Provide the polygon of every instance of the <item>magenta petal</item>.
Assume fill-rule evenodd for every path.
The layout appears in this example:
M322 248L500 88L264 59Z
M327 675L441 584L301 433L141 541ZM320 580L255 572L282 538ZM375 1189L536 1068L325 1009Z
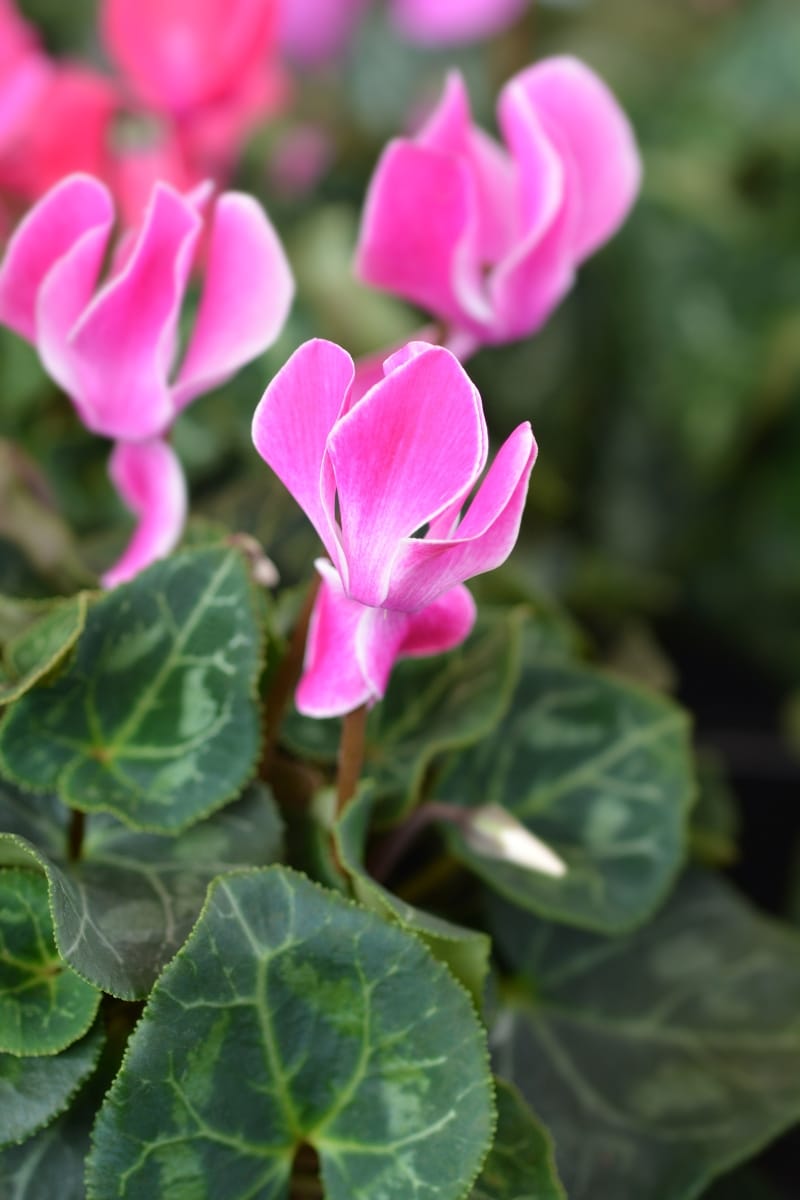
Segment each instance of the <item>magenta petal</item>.
M252 197L239 193L228 193L220 196L215 209L202 298L194 330L173 394L175 409L180 409L196 396L221 384L245 363L261 354L275 341L287 317L294 291L292 274L279 238L258 202Z
M364 396L336 425L328 439L328 455L333 466L341 518L342 544L348 567L347 593L367 605L383 606L399 543L439 515L458 496L466 496L483 470L487 449L486 428L479 395L458 361L445 348L420 345L420 352L395 369Z
M466 587L458 585L419 611L408 615L408 625L399 652L401 657L410 656L426 656L442 653L458 646L465 640L473 628L477 613L475 601Z
M461 582L497 567L507 558L517 539L530 476L536 457L537 448L529 423L524 423L513 432L500 449L461 523L450 538L407 539L398 552L394 566L390 591L386 599L388 605L410 611L423 608Z
M338 716L358 708L373 697L370 686L361 669L356 650L360 622L369 610L346 596L335 568L325 560L317 560L316 566L322 580L312 614L307 642L303 673L296 694L296 707L302 714L318 718Z
M70 334L93 297L105 256L111 222L110 218L106 225L88 231L73 245L53 267L42 284L38 298L37 313L38 348L43 364L50 375L71 398L81 419L91 429L94 415L83 403L78 365L70 343Z
M641 163L632 128L625 114L606 84L582 62L572 57L558 57L544 61L517 76L514 85L524 93L531 107L566 158L578 195L576 219L572 237L572 249L577 260L581 260L594 251L616 231L629 212L639 189L641 177Z
M52 267L78 242L88 233L96 230L98 235L107 238L113 221L113 206L109 192L99 181L84 175L74 175L65 179L54 187L32 208L19 225L9 241L0 271L0 320L22 336L33 342L36 338L36 305L40 287Z
M476 191L468 163L446 152L400 139L387 145L369 185L356 255L356 272L366 282L393 292L437 314L441 318L461 324L471 321L480 327L491 320L476 244L478 233L478 212Z
M259 454L278 476L309 517L331 557L338 563L339 551L334 525L334 484L331 469L323 470L327 439L345 403L354 375L354 362L341 347L320 338L304 344L295 352L271 382L255 411L252 427L253 441Z
M358 626L356 637L356 654L361 673L370 688L370 700L374 702L384 697L392 669L400 654L402 646L407 636L411 617L406 613L362 606L363 614Z
M105 436L127 440L142 440L163 432L175 415L167 377L174 354L180 309L201 224L191 204L165 184L158 184L137 242L124 267L101 290L73 330L70 341L75 374L79 382L81 407L90 429Z
M103 587L110 588L129 580L152 563L170 553L180 538L187 512L187 489L181 465L170 446L161 439L138 443L118 443L112 453L109 470L113 482L126 505L138 519L137 527L129 544L121 558L102 578Z
M428 45L450 44L483 38L510 26L525 9L529 0L394 0L393 11L398 26L409 39Z

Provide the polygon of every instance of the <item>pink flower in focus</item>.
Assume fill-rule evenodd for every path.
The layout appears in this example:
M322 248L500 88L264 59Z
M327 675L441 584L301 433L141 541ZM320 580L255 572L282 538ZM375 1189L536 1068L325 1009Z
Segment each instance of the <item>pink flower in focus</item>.
M430 311L460 337L463 353L465 334L474 347L526 337L539 329L572 286L577 267L617 230L629 212L640 185L640 161L630 124L608 88L590 69L574 58L553 58L519 73L502 89L497 116L507 145L500 145L471 123L468 97L460 74L451 74L439 105L417 138L391 141L380 159L368 191L356 260L357 273L367 282L396 293Z
M385 360L383 378L358 400L353 400L354 363L348 354L335 344L317 339L300 347L268 387L254 415L253 438L257 450L309 516L330 557L317 563L322 582L312 617L303 676L297 694L298 710L316 717L340 715L384 695L393 663L400 656L437 654L458 644L468 635L475 616L474 602L462 581L502 564L516 541L536 447L529 423L521 424L504 443L461 519L459 514L478 483L487 461L488 437L480 397L456 358L444 348L414 342Z
M86 428L122 443L112 455L112 479L141 522L128 551L103 581L108 585L129 577L176 544L185 516L185 489L179 464L164 439L179 412L198 395L219 385L273 342L283 325L294 292L291 273L278 237L256 200L243 194L225 193L211 207L208 187L185 197L163 183L155 187L141 227L118 242L108 279L100 278L109 247L115 212L109 189L92 177L76 174L60 182L32 208L10 239L0 270L0 320L36 346L47 371L72 400ZM202 295L194 327L180 365L176 370L180 312L203 228L208 232Z
M287 93L287 80L276 59L278 7L276 0L104 0L101 12L101 28L106 49L141 104L173 119L187 159L205 172L227 173L234 161L242 141L258 123L284 103Z

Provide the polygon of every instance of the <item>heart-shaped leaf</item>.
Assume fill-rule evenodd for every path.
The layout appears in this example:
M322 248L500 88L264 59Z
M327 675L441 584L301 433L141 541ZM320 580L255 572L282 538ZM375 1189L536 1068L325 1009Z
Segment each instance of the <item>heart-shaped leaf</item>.
M217 879L192 937L161 976L129 1044L124 1064L98 1116L88 1168L88 1188L95 1200L171 1200L177 1188L233 1200L286 1198L297 1148L308 1144L318 1152L326 1200L353 1200L353 1196L413 1195L422 1200L460 1200L476 1177L491 1139L494 1113L484 1034L465 993L415 936L286 869L275 867Z
M686 716L677 706L650 692L576 663L525 668L509 712L492 737L455 759L452 770L438 783L437 796L452 803L477 808L495 804L505 808L557 854L568 870L559 878L478 853L457 826L445 826L451 851L495 889L517 904L554 919L597 930L622 929L645 919L663 899L684 859L688 813L695 789Z
M259 715L255 692L262 661L261 634L252 587L243 557L232 548L208 547L185 552L160 562L102 598L90 610L71 665L52 686L35 688L12 707L0 727L0 760L7 775L27 789L57 793L67 806L86 811L109 811L134 829L172 833L186 828L232 799L251 776L259 749Z
M643 1200L694 1200L714 1177L750 1155L800 1117L800 939L794 932L760 916L717 879L697 873L688 876L652 922L626 937L606 938L539 921L497 900L491 919L500 948L530 984L528 994L519 986L499 1017L493 1038L498 1070L512 1077L540 1114L555 1138L557 1158L570 1200Z

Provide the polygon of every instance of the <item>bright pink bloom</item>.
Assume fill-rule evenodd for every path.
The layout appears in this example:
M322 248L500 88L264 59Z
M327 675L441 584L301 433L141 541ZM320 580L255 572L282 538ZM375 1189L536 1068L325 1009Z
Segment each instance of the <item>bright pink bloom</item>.
M398 656L438 653L461 642L474 620L474 604L461 583L504 562L516 540L536 448L529 423L521 424L504 443L461 520L459 514L478 483L487 461L488 437L480 397L456 358L444 348L414 342L385 360L384 377L358 400L353 398L354 363L348 354L333 343L317 340L302 345L273 380L256 410L252 429L255 447L310 517L332 561L318 564L322 585L313 615L305 668L296 700L301 711L317 716L338 715L383 696L393 662Z
M573 58L552 58L526 70L503 87L497 115L506 143L504 148L471 123L468 97L460 75L452 73L439 106L416 139L396 139L385 149L369 188L357 254L357 272L367 282L399 294L435 314L455 332L469 335L475 346L522 338L538 330L571 288L578 265L614 233L628 214L640 184L640 162L630 124L609 90L589 68Z
M96 179L74 174L55 186L25 217L10 240L0 268L0 320L36 345L46 369L72 400L83 423L93 432L126 443L159 444L181 409L200 394L219 385L273 342L283 325L294 292L291 273L277 235L255 199L240 193L221 195L210 210L209 188L185 197L163 183L156 186L140 229L119 242L108 279L99 281L115 218L110 191ZM168 461L169 449L119 451L112 462L112 477L144 525L124 562L143 563L142 547L150 546L162 553L177 540L182 522L177 462ZM180 310L204 224L208 230L202 295L194 327L178 370L173 369L178 343Z
M256 125L285 101L287 81L276 59L278 5L275 0L105 0L101 12L101 28L108 53L128 81L135 98L156 112L172 117L189 160L210 171L227 170L236 157L240 143Z

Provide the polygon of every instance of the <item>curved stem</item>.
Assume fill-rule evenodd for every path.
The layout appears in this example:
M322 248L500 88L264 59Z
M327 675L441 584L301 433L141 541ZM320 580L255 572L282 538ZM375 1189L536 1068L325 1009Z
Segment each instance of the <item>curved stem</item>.
M348 800L355 794L361 773L364 757L366 725L368 712L366 704L345 715L343 720L342 733L339 751L339 760L337 780L337 813L341 813Z

